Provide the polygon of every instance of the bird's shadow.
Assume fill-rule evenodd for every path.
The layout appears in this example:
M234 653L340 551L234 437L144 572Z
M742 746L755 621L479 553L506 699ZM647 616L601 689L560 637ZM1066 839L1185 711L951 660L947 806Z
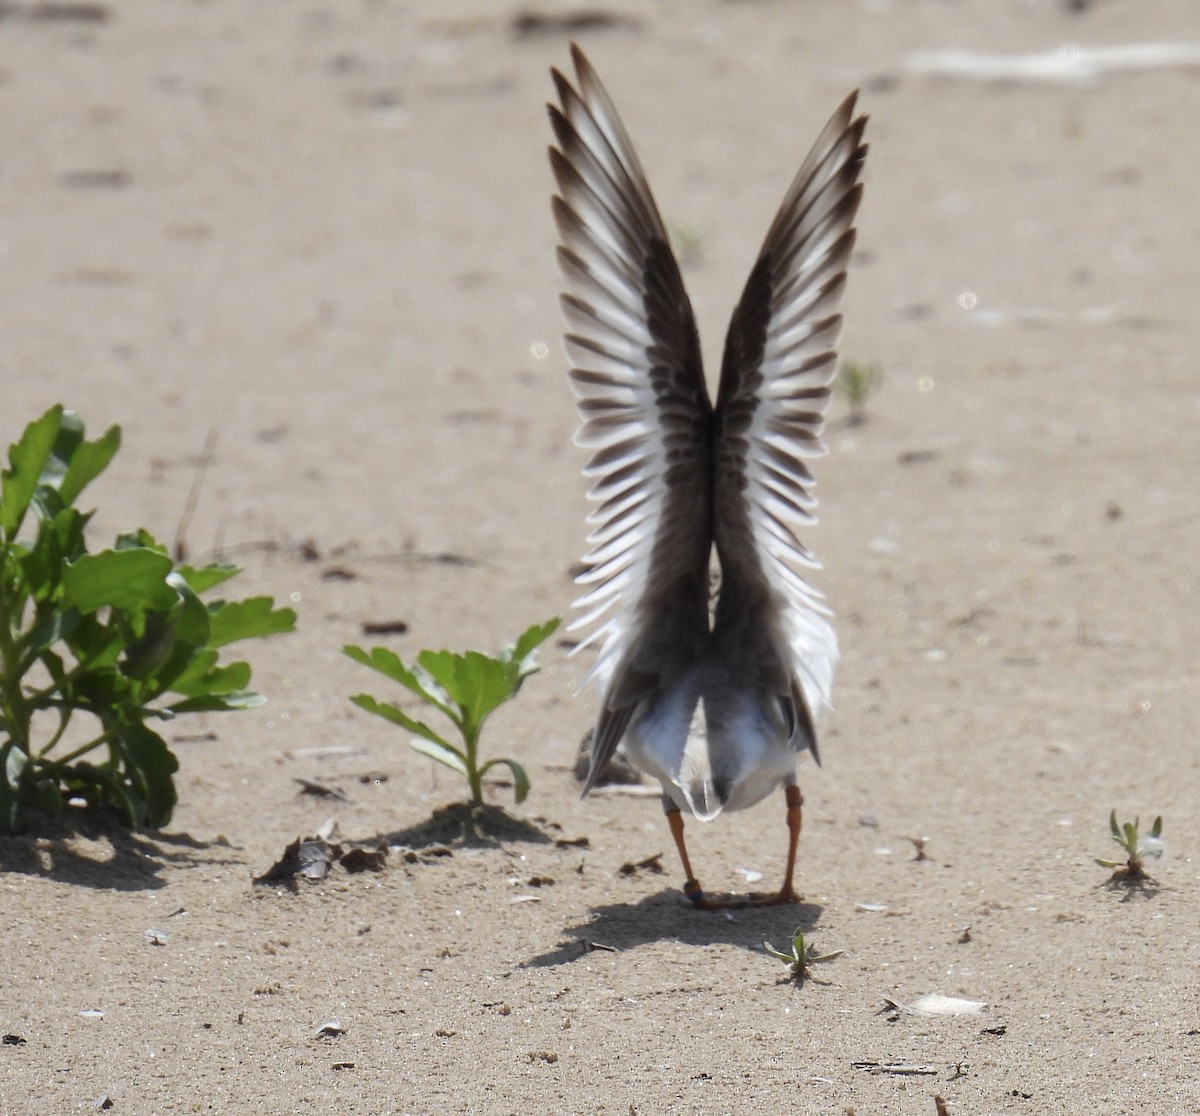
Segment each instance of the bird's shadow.
M757 950L763 939L788 941L798 927L807 935L818 923L824 909L821 905L804 901L777 906L758 906L732 910L699 910L686 901L677 890L665 889L634 904L613 904L592 908L589 916L563 931L564 937L553 949L534 956L524 963L526 968L551 967L570 963L597 950L621 952L651 942L671 940L695 947L721 943Z

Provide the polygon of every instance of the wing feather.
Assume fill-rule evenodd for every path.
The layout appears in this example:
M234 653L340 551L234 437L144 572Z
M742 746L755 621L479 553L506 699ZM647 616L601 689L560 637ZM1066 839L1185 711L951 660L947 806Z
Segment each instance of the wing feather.
M557 145L549 158L559 191L552 205L561 241L558 256L566 288L561 300L567 331L564 341L580 418L576 442L592 452L583 472L590 480L589 548L578 583L587 590L574 604L584 612L571 627L592 629L581 645L601 643L592 674L604 689L585 792L622 737L637 703L655 686L665 658L695 643L707 627L708 568L711 554L711 408L706 391L692 310L662 221L630 139L601 83L580 51L572 47L576 84L552 71L559 104L548 106Z
M791 680L780 680L781 700L795 702L797 681L808 710L792 710L799 722L828 705L838 646L821 595L797 570L818 565L797 534L799 525L813 522L816 501L806 459L824 453L820 437L835 369L846 269L855 239L853 223L861 195L860 172L866 151L862 138L866 117L854 115L856 95L851 94L834 113L796 175L771 226L734 314L727 337L716 411L714 534L722 571L722 603L731 610L754 605L771 629L776 652L789 664Z

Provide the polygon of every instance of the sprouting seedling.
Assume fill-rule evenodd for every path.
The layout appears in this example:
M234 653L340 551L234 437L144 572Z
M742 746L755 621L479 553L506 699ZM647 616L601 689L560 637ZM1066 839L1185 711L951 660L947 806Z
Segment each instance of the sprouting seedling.
M677 225L671 227L670 234L678 259L685 265L698 263L703 255L704 246L708 236L708 230L698 225L693 224Z
M809 965L831 961L844 953L843 949L819 954L815 948L806 944L803 936L802 929L798 927L793 934L790 952L786 952L776 949L764 937L762 946L770 955L788 964L790 977L800 984L810 976Z
M503 649L494 657L481 652L420 651L415 667L406 667L394 652L379 646L369 652L349 644L343 648L345 655L399 683L432 708L442 713L454 726L462 740L459 748L422 721L394 705L361 693L350 698L354 704L416 734L410 742L413 749L460 773L467 781L472 806L483 805L483 778L494 766L507 766L512 776L515 802L523 802L531 786L524 768L513 758L494 758L481 764L479 757L479 739L484 721L496 708L516 695L526 677L537 671L536 648L558 628L558 617L528 628L513 645Z
M850 413L846 422L852 426L861 425L867 421L866 406L868 398L882 381L883 377L882 371L877 365L861 362L847 360L840 364L834 384L835 391L846 399L849 405Z
M1146 857L1157 859L1162 856L1164 845L1161 837L1163 822L1161 815L1156 818L1149 834L1144 836L1139 833L1140 817L1131 823L1118 823L1114 809L1110 815L1110 829L1112 838L1128 858L1124 861L1096 858L1096 862L1103 867L1113 869L1112 882L1139 882L1151 879L1144 863Z

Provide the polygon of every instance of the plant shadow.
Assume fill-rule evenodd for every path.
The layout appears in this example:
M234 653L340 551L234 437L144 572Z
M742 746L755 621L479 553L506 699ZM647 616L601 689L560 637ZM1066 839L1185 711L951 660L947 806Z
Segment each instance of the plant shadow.
M530 958L523 967L550 967L570 963L597 950L620 952L653 942L671 940L695 947L721 943L757 951L764 937L770 940L789 940L798 926L806 935L816 928L824 909L821 905L804 901L780 906L761 906L730 910L705 911L694 908L675 889L665 889L634 904L613 904L592 908L589 916L564 930L564 937L553 949Z
M509 814L502 807L490 804L473 807L470 803L461 802L449 804L434 810L427 820L386 835L388 845L419 850L433 846L451 847L496 848L508 843L520 842L546 844L554 840L553 836L535 822Z
M1127 903L1136 898L1149 899L1159 894L1162 889L1162 885L1150 875L1135 876L1121 876L1115 875L1099 886L1115 893L1121 893L1121 903Z
M208 849L210 845L187 834L133 831L114 812L69 809L59 816L32 821L21 834L0 836L0 871L39 877L74 886L132 892L159 889L167 885L161 874L168 866L196 862L195 852ZM237 857L205 859L207 863L242 863Z

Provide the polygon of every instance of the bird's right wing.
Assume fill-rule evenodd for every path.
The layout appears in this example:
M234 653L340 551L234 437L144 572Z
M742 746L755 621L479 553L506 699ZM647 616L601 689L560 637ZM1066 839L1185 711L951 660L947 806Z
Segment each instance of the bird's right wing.
M577 86L552 70L560 104L548 106L558 145L549 152L559 192L552 204L561 239L558 255L566 286L561 302L568 329L564 341L581 420L575 442L593 452L583 472L591 481L590 545L579 580L588 590L574 603L586 612L571 627L594 627L584 644L601 641L593 673L603 692L585 793L621 739L637 702L652 692L671 657L706 633L710 530L710 405L705 387L693 314L665 229L634 149L607 93L581 51L572 46Z
M867 147L861 142L866 118L855 114L854 93L834 113L799 170L766 237L728 330L716 410L714 535L723 573L722 603L734 613L753 606L779 634L776 651L788 667L791 685L782 684L781 699L794 703L797 680L812 714L828 704L838 645L820 595L796 569L817 564L796 534L799 524L813 522L816 501L806 460L824 452L820 437L835 371L846 270L855 237L854 220L863 188L859 179ZM720 605L716 627L723 626Z

